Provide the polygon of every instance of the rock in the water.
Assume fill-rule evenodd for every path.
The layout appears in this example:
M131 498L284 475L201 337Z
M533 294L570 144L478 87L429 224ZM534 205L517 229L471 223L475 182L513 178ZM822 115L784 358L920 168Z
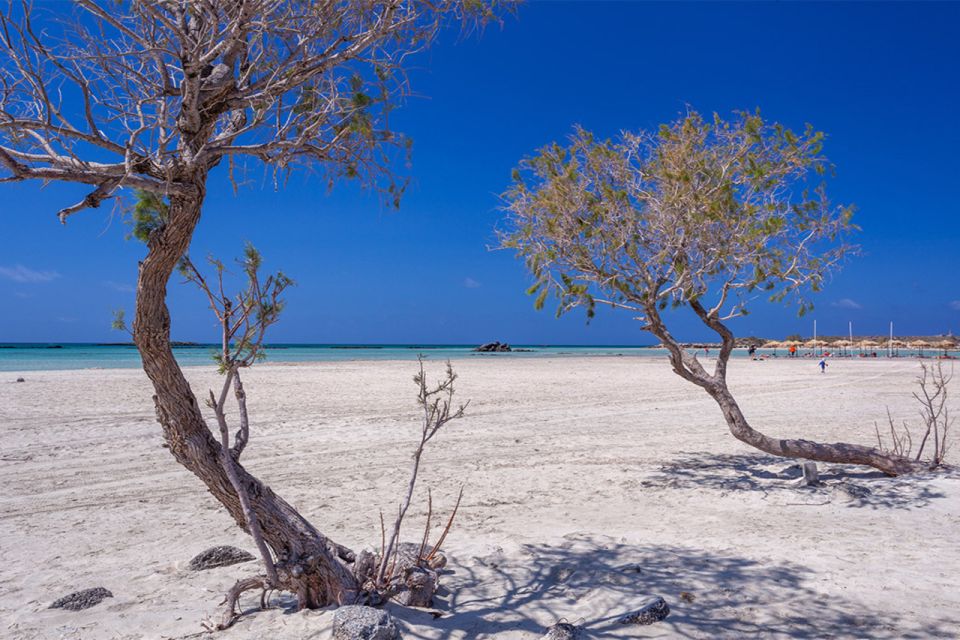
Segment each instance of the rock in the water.
M580 640L582 637L581 628L573 624L563 622L559 622L548 628L546 635L540 640Z
M474 352L510 352L512 349L509 344L501 343L498 340L490 343L486 343L475 348Z
M60 598L51 604L49 608L57 608L75 611L86 609L95 606L107 598L113 597L113 594L105 588L101 587L97 587L89 589L81 590Z
M636 611L623 616L617 620L621 624L649 625L664 619L669 615L670 609L665 600L661 597L656 597Z
M256 559L253 555L241 549L231 546L224 545L210 548L202 552L190 560L189 566L191 570L197 571L226 566L249 561Z
M333 640L399 640L401 636L394 620L387 612L370 607L355 605L339 607L334 614L333 625Z

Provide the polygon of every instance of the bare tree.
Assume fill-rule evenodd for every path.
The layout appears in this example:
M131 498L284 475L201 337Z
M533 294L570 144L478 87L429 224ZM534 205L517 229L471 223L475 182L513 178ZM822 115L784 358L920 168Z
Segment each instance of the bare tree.
M820 289L826 276L853 248L846 239L852 229L852 208L831 205L820 180L830 167L821 153L822 134L809 127L801 134L763 120L759 114L742 113L728 122L716 116L710 123L695 112L654 132L623 133L617 141L597 141L590 133L577 128L568 146L550 145L522 163L506 199L507 220L500 243L524 258L536 281L529 292L538 294L536 305L541 307L550 291L559 295L559 314L583 305L591 317L598 303L636 313L642 328L656 336L667 350L674 372L703 389L717 402L733 436L772 455L868 465L895 476L915 468L913 461L869 447L843 443L827 444L805 440L771 438L749 426L726 382L727 365L736 341L727 322L748 312L748 305L761 295L776 301L795 300L802 314L811 307L804 294ZM711 373L695 355L683 349L667 327L680 308L688 309L723 342Z
M421 436L412 456L413 460L406 493L400 506L390 534L386 539L377 570L375 583L381 590L392 591L391 582L395 576L396 558L395 552L400 540L401 527L412 500L419 472L421 460L426 446L448 422L464 417L466 403L454 408L453 397L455 392L454 383L457 378L449 361L446 368L446 376L433 388L428 387L422 357L418 357L419 371L414 380L418 387L418 404L423 412ZM436 552L439 544L424 556L428 532L418 550L416 562L429 561ZM429 532L429 516L427 529Z
M83 200L58 211L61 222L84 208L97 207L126 187L138 189L155 201L136 222L135 234L147 243L147 255L140 261L132 333L153 388L157 417L173 457L198 477L245 531L256 521L273 556L280 587L296 594L301 608L356 602L365 598L352 567L354 554L325 536L267 486L247 472L234 454L229 465L222 425L219 440L205 423L198 400L172 355L166 289L171 274L186 253L201 215L210 172L226 159L232 177L236 161L247 158L265 165L279 179L298 164L321 169L327 179L357 178L395 202L404 188L390 173L394 151L405 147L405 140L390 130L388 114L407 87L403 71L408 55L427 46L444 20L461 20L473 25L493 17L496 6L491 2L368 0L301 2L294 0L165 0L117 2L82 0L46 12L26 1L7 3L0 17L0 172L0 182L34 179L85 184L92 188ZM236 438L231 450L242 451L243 436ZM225 355L227 368L240 363Z
M932 365L921 362L921 373L917 379L919 391L912 394L920 405L921 433L915 455L913 449L914 443L913 434L907 422L903 420L902 427L898 428L888 408L887 417L889 433L889 441L885 442L878 425L874 425L878 442L878 448L900 457L911 458L918 463L924 462L932 469L944 464L945 455L949 451L951 427L955 419L950 415L947 400L949 388L954 371L944 372L942 360ZM925 460L924 453L931 444L932 452Z

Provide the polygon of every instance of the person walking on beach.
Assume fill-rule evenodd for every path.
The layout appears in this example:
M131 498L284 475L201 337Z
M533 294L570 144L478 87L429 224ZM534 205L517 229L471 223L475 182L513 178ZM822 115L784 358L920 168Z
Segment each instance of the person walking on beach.
M796 357L797 350L796 345L790 345L789 349L789 353L790 357Z
M827 366L828 366L825 358L821 358L821 359L818 364L821 370L821 373L825 373L825 370Z

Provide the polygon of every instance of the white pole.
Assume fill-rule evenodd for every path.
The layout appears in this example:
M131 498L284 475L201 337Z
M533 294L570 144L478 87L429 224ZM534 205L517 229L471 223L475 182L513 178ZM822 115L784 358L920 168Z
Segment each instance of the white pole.
M891 320L890 325L890 330L888 348L888 357L892 357L893 347L892 343L893 341L893 323Z
M848 324L849 340L851 344L850 343L850 347L852 350L853 344L852 322L852 321L849 321Z
M813 322L814 326L813 327L813 334L814 350L815 356L817 353L817 322L815 319Z

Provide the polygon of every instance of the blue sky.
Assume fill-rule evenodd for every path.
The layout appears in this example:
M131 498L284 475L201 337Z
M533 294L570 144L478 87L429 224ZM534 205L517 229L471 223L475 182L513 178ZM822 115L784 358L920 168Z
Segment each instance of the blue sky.
M625 128L649 128L676 117L689 106L706 113L760 107L766 116L798 128L808 121L829 134L826 153L838 167L831 194L835 201L857 203L863 253L834 278L817 298L815 312L801 321L792 310L763 303L733 325L737 335L809 334L815 317L821 334L845 333L851 320L857 333L884 334L891 319L900 334L960 333L960 203L958 199L960 126L960 4L624 3L531 2L479 38L446 33L430 51L415 58L410 80L417 95L394 114L394 125L414 139L410 189L398 212L382 209L377 198L346 183L329 192L320 179L299 173L277 192L267 181L233 194L222 172L211 177L207 206L191 254L237 255L247 239L262 249L270 268L281 268L299 283L288 295L289 311L270 337L275 342L471 343L497 339L518 343L649 344L629 315L603 309L589 326L577 312L558 321L550 311L535 312L525 292L529 277L509 252L491 251L498 201L518 160L548 142L566 137L575 122L606 136ZM132 307L137 261L144 250L106 208L81 212L61 227L53 213L83 195L78 187L22 183L0 185L0 341L110 341L124 338L109 329L111 309ZM175 339L209 341L216 336L210 314L195 291L173 284L171 302ZM689 339L710 338L692 319L676 316L677 335Z

